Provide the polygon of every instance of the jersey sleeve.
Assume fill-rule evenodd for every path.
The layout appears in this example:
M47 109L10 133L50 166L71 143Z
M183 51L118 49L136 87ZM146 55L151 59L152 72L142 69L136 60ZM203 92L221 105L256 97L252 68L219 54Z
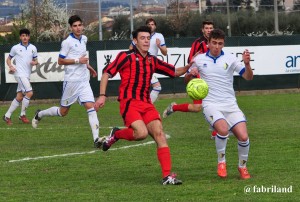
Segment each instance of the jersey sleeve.
M245 69L244 65L240 62L238 58L233 58L233 62L232 64L233 70L241 76L244 74L245 70Z
M111 78L115 76L121 69L127 65L129 60L128 61L128 57L126 53L127 52L120 52L112 63L111 63L103 69L103 73L107 73L109 74Z
M59 58L64 58L62 59L66 58L67 55L69 51L69 46L66 40L64 40L61 45L61 48L59 54Z
M188 58L188 62L189 64L195 54L196 53L198 41L196 41L198 40L194 41L191 47L190 52Z
M9 56L11 58L13 58L16 54L16 46L13 46L10 51Z
M135 44L133 40L132 39L131 45L134 46L135 46Z
M38 57L37 49L34 45L34 49L32 58L35 59Z
M155 61L155 73L161 74L167 76L174 78L175 76L175 68L174 66L163 61L155 57L154 59Z
M160 46L166 46L165 40L163 35L161 33L160 35L160 42L161 40Z

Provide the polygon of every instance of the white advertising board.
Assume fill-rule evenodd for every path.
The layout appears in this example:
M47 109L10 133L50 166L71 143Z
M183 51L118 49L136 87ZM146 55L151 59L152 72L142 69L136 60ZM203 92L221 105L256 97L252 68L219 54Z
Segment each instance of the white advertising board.
M300 73L300 45L288 45L282 46L260 46L238 47L224 47L223 51L229 52L237 56L242 61L242 54L245 49L248 49L251 55L251 65L254 71L254 75L268 75L295 74ZM59 52L39 52L38 55L39 65L33 67L31 77L31 82L56 82L63 81L64 73L64 66L57 63ZM168 53L166 57L160 54L157 57L162 60L172 64L176 67L181 67L186 65L190 49L191 48L168 48ZM103 69L107 64L112 62L121 50L102 50L97 52L97 63L98 81L101 78ZM8 73L9 69L5 61L5 72L6 83L16 83L13 75ZM117 80L121 78L117 75L112 79ZM5 60L7 59L9 53L5 53ZM156 75L159 78L166 77L162 75Z
M300 73L300 45L289 45L285 46L259 46L237 47L224 47L224 52L229 52L235 55L242 61L242 54L245 49L248 49L251 55L251 65L254 71L254 75L270 75L287 74L291 74ZM159 55L158 54L158 58L163 60L174 65L177 67L186 66L187 60L189 54L190 48L168 48L168 52L167 56ZM103 68L108 64L112 62L121 50L106 50L104 51L97 51L98 77L99 81L101 77ZM113 79L117 80L121 78L117 75ZM162 75L157 75L158 78L166 77Z

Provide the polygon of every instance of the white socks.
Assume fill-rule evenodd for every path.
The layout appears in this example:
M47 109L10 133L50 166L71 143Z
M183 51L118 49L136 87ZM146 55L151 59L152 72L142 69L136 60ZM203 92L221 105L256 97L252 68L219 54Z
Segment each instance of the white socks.
M61 116L60 112L60 108L55 106L50 108L49 108L45 110L43 110L38 113L38 117L41 118L45 116Z
M216 152L217 150L218 158L218 163L224 162L226 161L225 156L225 152L227 143L227 139L229 135L223 136L222 136L218 134L217 134L215 138Z
M21 116L26 115L26 109L28 108L30 100L30 98L29 98L25 96L24 96L22 101L21 112L20 116L21 114Z
M94 142L99 136L99 121L97 115L97 114L94 108L91 108L87 110L88 116L89 121L93 136Z
M10 118L12 113L19 107L20 103L15 99L14 99L11 104L8 110L5 115L5 117Z
M248 158L250 144L249 139L248 140L244 142L240 141L238 141L238 151L239 161L239 165L237 166L241 167L239 168L246 167L246 165Z
M156 86L158 87L153 87L153 88L150 94L150 98L153 104L155 101L156 101L161 90L162 89L161 86Z

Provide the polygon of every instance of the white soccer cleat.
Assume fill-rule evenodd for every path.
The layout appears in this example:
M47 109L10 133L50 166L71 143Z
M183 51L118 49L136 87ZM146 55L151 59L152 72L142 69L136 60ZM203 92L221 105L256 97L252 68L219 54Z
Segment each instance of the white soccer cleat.
M173 109L173 105L177 105L175 104L177 103L173 102L164 110L163 114L163 118L166 118L174 112Z
M41 119L42 118L38 117L38 114L41 110L38 109L35 114L34 118L32 120L32 126L33 128L37 128L38 126L38 124Z

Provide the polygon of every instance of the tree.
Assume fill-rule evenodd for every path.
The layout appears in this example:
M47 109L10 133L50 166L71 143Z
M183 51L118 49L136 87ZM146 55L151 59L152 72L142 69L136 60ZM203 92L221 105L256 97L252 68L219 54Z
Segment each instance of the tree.
M35 41L59 41L63 39L68 32L69 27L67 22L70 15L70 13L66 11L65 7L59 7L55 0L43 0L39 1L33 0L29 0L27 4L25 4L21 7L22 13L21 19L17 19L17 21L21 21L22 27L26 27L30 29L32 33L31 38Z
M294 10L300 10L300 0L295 0L294 3L293 11Z
M206 7L207 5L206 13L211 13L212 11L212 5L211 0L206 0Z
M110 39L114 40L119 39L129 39L130 37L130 22L128 18L128 16L122 16L122 15L115 18L115 21L113 25L112 31L113 35Z
M175 32L177 37L187 28L189 18L189 14L183 3L182 3L178 0L169 0L168 8L169 6L168 12L169 14L167 18L167 21L171 29Z

